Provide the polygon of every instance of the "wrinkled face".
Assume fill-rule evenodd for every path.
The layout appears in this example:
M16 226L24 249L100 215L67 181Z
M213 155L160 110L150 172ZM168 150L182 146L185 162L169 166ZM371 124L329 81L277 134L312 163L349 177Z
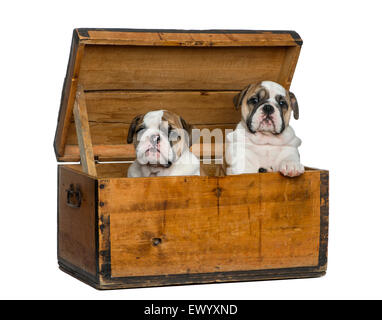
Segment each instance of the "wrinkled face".
M297 101L293 93L289 92L277 83L270 81L264 81L257 85L250 85L245 89L244 89L236 100L236 106L237 108L241 107L242 118L251 133L260 132L268 132L274 134L280 134L289 124L290 117L293 109L295 119L298 119L298 106Z
M181 117L165 110L152 111L144 115L137 116L133 121L130 127L127 142L134 143L138 163L144 165L170 167L190 145L189 140L189 132L191 128Z

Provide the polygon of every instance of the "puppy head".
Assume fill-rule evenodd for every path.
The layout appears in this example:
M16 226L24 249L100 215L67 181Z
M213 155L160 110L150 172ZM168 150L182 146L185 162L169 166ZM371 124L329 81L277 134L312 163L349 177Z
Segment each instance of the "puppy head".
M234 99L236 110L241 106L242 119L246 124L249 131L253 133L258 132L269 132L273 134L280 134L289 124L292 111L293 111L295 120L299 118L299 110L297 100L294 94L288 91L283 87L277 83L270 81L264 81L258 84L252 84L247 87L238 95Z
M134 118L130 126L127 141L127 143L134 143L137 159L140 164L145 165L169 167L179 158L184 151L190 147L190 140L192 127L181 117L168 111L162 110L157 111L151 111L144 115L140 115Z

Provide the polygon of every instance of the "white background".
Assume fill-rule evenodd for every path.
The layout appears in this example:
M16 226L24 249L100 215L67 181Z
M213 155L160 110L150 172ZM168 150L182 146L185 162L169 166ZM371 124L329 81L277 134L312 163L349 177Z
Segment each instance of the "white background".
M253 1L179 1L35 1L2 2L0 13L0 65L0 120L1 179L0 184L0 298L148 299L242 299L381 298L382 236L382 161L381 157L382 79L381 45L382 27L380 1L277 1L273 0ZM304 164L330 170L330 237L328 274L324 278L312 279L123 290L100 292L59 271L56 260L56 160L52 149L63 80L66 72L73 27L212 29L245 29L296 30L305 41L291 88L298 98L300 107L300 120L291 122L303 142L300 152Z

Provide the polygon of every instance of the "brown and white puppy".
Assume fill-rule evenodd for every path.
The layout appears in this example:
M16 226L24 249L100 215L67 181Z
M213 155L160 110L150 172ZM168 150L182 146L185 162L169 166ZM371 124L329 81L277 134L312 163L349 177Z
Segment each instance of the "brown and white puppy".
M226 150L227 174L235 174L265 172L281 172L283 175L292 177L300 175L304 172L304 167L300 162L300 158L298 148L301 144L301 140L297 137L289 123L292 111L295 119L299 119L299 110L297 101L295 95L277 83L270 81L264 81L258 84L251 84L240 93L234 100L236 109L241 108L242 121L237 125L235 130L227 135Z
M200 175L200 163L196 156L189 151L192 127L186 123L186 121L176 114L163 110L149 112L146 114L135 117L130 126L127 141L129 143L134 143L136 154L136 159L133 164L129 167L128 173L128 177L170 176L189 175Z

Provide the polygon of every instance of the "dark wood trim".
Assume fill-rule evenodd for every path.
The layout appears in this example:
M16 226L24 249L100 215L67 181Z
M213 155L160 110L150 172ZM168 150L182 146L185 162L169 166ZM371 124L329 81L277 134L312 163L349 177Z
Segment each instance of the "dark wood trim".
M154 287L163 286L188 285L219 283L242 282L289 279L310 278L320 277L325 275L325 271L321 271L318 267L314 267L288 268L282 269L258 270L254 271L243 271L212 273L196 274L186 274L172 275L154 276L132 277L104 279L101 284L99 280L86 273L82 270L63 261L59 260L60 269L74 277L97 289L104 290L116 289Z
M257 270L222 272L191 274L183 274L152 276L113 278L103 283L104 288L111 287L129 288L142 287L163 286L196 284L238 282L284 279L318 277L325 275L325 271L321 271L316 267L301 267L299 268L287 268L279 269Z
M58 262L60 269L69 274L82 281L87 284L94 286L100 283L98 277L92 274L87 272L80 268L72 264L66 260L58 256Z
M321 171L320 174L320 234L319 259L319 267L326 271L327 263L328 239L329 217L329 171Z
M110 234L110 217L109 213L104 211L100 210L100 204L98 201L97 205L97 209L99 218L99 274L100 280L104 281L111 278L111 257ZM109 181L104 179L102 180L98 180L99 184L107 185Z
M102 220L101 229L102 234L103 232L104 240L104 246L105 250L100 250L101 267L99 271L100 275L102 279L107 280L111 279L111 252L110 247L111 249L110 242L110 216L106 215L101 215L101 222Z
M99 282L99 276L100 272L99 267L99 229L100 231L99 224L99 212L98 208L99 204L99 194L98 192L99 182L97 179L95 182L95 191L94 189L95 195L95 231L94 229L95 235L95 242L96 240L95 247L95 256L96 272L97 282Z
M57 220L57 228L56 232L57 236L56 238L57 244L57 259L59 259L59 232L60 228L59 223L59 217L60 209L59 211L60 205L60 201L59 203L60 195L60 190L59 186L60 180L60 167L62 166L57 166L57 214L56 212Z

